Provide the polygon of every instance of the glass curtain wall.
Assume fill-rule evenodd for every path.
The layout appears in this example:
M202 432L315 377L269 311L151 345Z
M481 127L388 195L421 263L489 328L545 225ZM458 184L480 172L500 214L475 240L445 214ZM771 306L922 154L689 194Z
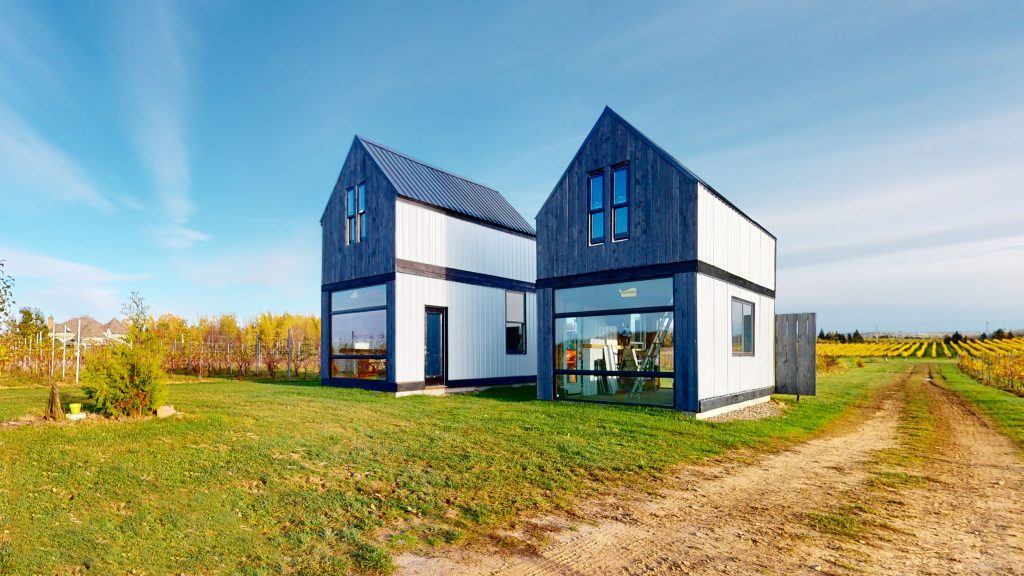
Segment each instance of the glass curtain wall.
M665 406L674 406L674 328L672 278L657 279L555 290L555 398L562 399Z
M387 284L382 284L331 293L330 349L330 373L332 378L340 378L374 380L386 380L387 326Z

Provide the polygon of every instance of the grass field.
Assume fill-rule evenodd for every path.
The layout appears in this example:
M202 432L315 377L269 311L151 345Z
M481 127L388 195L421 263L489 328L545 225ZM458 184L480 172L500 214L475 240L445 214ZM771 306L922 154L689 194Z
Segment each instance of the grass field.
M321 387L312 383L279 383L223 380L172 384L170 400L185 416L160 420L35 425L0 429L0 573L66 573L87 569L93 573L240 573L244 574L390 572L393 552L459 541L470 543L513 523L518 515L571 509L575 500L619 484L651 489L671 465L717 455L736 448L772 449L808 437L905 370L906 362L877 362L819 379L819 396L793 403L785 416L756 422L706 423L665 410L535 401L532 387L442 398L418 397L396 398L374 393ZM43 410L46 388L0 388L0 422ZM80 389L64 389L63 401L83 399Z
M945 364L939 367L941 377L946 387L976 407L1002 432L1013 440L1022 451L1024 451L1024 398L996 388L982 384L962 372L955 365Z

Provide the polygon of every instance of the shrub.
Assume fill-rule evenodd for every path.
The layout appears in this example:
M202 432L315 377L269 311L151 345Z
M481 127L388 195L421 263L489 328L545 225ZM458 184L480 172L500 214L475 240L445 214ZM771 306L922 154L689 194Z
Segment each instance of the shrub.
M152 412L166 401L167 391L164 375L160 368L162 359L160 353L149 346L139 345L118 344L97 350L88 361L83 376L86 394L100 413L110 416L136 416Z

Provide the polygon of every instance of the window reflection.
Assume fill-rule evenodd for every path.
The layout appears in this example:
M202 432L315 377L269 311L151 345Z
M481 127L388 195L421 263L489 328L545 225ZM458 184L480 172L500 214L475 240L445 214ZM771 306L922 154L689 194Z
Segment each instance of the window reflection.
M566 370L652 372L672 372L674 368L674 336L672 311L650 313L557 318L555 324L555 369Z
M554 357L556 397L618 403L670 406L674 404L674 327L672 278L657 279L556 290L555 295Z
M381 284L331 293L330 340L330 370L332 378L343 378L381 380L386 379L387 329L387 284Z
M672 281L671 277L651 280L642 280L630 282L589 286L557 290L555 298L555 312L559 314L564 313L609 310L621 310L633 308L669 307L673 306Z
M332 332L331 349L331 355L382 355L387 353L386 338L386 310L373 310L375 311L336 314L332 317L331 334Z

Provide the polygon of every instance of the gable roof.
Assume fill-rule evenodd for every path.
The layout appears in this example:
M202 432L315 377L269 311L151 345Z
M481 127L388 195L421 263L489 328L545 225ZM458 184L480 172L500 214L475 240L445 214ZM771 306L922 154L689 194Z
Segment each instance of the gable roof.
M399 196L457 213L526 235L535 236L535 231L517 210L511 206L504 196L496 190L453 174L410 157L373 141L357 136L357 140L361 143L395 188Z
M564 172L559 181L564 179L572 165L576 162L586 145L603 119L608 115L651 148L664 160L680 171L701 184L713 195L741 216L773 239L777 238L751 217L746 214L718 192L709 184L686 167L679 161L641 132L608 106L606 106L597 120ZM545 201L541 208L542 211L554 194L554 190Z

